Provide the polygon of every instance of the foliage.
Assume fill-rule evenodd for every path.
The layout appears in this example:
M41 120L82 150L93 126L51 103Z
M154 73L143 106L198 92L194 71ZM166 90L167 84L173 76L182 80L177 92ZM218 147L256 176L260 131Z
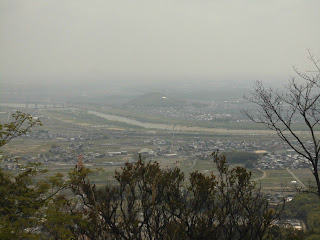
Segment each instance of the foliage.
M0 125L0 147L1 147L8 143L14 138L19 137L29 132L30 132L31 128L35 126L39 126L42 125L40 120L31 116L30 114L17 111L16 113L12 114L13 119L15 120L9 123L1 124Z
M0 202L0 239L21 239L25 238L30 239L37 239L39 234L39 228L45 215L45 209L48 199L52 198L63 186L63 182L59 174L44 181L35 181L35 177L47 171L38 168L38 164L30 164L25 171L19 174L15 177L4 172L0 168L0 193L1 197Z
M14 176L4 172L0 167L0 239L39 239L41 226L44 220L49 201L62 189L63 189L65 184L60 173L54 176L41 181L36 181L35 178L47 171L39 168L39 164L31 163L25 167L26 170ZM33 118L30 114L26 114L21 112L16 112L13 116L15 120L12 123L0 124L0 147L1 147L8 143L13 139L29 132L33 126L41 125L40 121Z
M89 227L89 222L83 219L83 213L77 210L77 205L75 199L68 199L64 194L58 194L48 202L45 213L45 221L42 222L41 227L41 235L43 239L58 239L56 240L65 239L81 239L80 234L83 234L76 229L77 225L84 229Z
M161 169L158 163L146 163L140 158L136 164L128 164L120 171L116 172L115 178L118 184L113 186L108 185L103 189L97 189L95 185L91 183L88 177L91 172L87 168L76 169L70 173L70 177L73 191L79 197L85 217L90 225L84 228L78 225L76 229L91 239L262 239L268 231L272 221L278 216L279 210L270 209L267 201L251 181L251 173L240 167L230 169L224 156L215 155L214 160L219 172L217 176L212 174L208 176L198 172L191 173L188 179L190 184L186 184L186 178L179 168Z
M67 199L65 195L60 192L67 187L67 182L63 179L61 174L57 174L44 180L36 180L37 176L47 171L41 170L36 164L32 164L27 167L27 170L14 177L0 170L0 239L75 239L78 233L73 232L75 224L80 224L84 226L82 219L82 215L77 212L76 208L76 204L73 199Z
M305 194L300 194L296 196L293 200L288 203L287 202L286 208L282 213L282 218L294 218L299 219L306 223L308 229L309 235L317 236L319 240L320 236L320 204L319 200L317 196L313 194L308 193L310 194L303 193Z
M223 153L225 154L227 158L229 163L241 163L245 164L248 161L252 162L256 162L258 160L259 156L258 154L251 152L235 151L231 151L233 152L227 152Z
M302 232L304 231L297 231L295 230L291 227L282 227L277 225L273 225L270 229L268 234L265 239L272 239L291 240L304 240L305 238L305 234Z

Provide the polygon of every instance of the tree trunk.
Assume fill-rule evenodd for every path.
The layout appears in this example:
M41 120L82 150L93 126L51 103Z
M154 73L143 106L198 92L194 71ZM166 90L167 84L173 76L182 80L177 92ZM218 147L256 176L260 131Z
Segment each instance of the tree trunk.
M318 170L318 159L315 159L315 161L314 166L313 164L314 169L313 173L316 181L317 187L317 194L320 199L320 182Z

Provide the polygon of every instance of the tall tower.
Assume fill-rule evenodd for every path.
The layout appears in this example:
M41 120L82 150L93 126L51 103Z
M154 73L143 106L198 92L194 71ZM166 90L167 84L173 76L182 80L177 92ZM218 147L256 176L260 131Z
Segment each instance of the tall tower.
M83 159L83 155L79 155L78 157L78 161L76 165L76 168L79 172L84 166Z

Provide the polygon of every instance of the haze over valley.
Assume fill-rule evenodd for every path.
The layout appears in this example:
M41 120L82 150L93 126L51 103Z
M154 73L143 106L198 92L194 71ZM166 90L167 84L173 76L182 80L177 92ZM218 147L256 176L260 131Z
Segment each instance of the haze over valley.
M270 206L278 206L295 198L297 190L306 191L313 180L318 168L312 161L318 158L318 152L313 159L313 148L320 134L320 110L318 105L320 44L319 17L320 0L264 0L260 1L178 0L139 0L76 1L0 0L0 131L6 123L18 121L12 116L18 111L30 114L30 121L41 120L42 126L34 126L29 133L15 135L10 143L1 145L1 154L0 168L15 175L25 171L28 163L41 163L48 171L39 180L59 172L66 174L77 166L103 170L93 173L90 179L99 189L106 183L115 183L115 171L122 171L126 163L135 164L141 156L145 162L158 163L161 169L173 169L177 166L185 176L195 171L208 176L212 173L219 174L212 153L225 155L231 167L243 166L251 172L251 180L259 185ZM288 214L287 218L294 225L306 232L306 220ZM305 112L301 111L300 96L310 97L305 92L315 99ZM286 101L297 88L301 93L294 95L296 102ZM282 119L272 111L272 107L284 114ZM306 82L311 89L299 87ZM307 122L306 117L312 117L313 121ZM312 152L304 155L298 151ZM270 121L262 122L264 116Z

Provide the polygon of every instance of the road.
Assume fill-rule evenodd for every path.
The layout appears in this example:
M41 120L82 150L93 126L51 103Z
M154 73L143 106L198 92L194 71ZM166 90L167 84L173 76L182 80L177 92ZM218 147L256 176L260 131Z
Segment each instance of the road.
M256 170L258 170L263 173L262 176L255 179L253 180L256 181L261 180L265 178L266 178L267 174L265 171L259 168Z
M307 188L303 182L288 168L285 169L287 170L290 175L291 173L291 175L303 188Z
M193 161L193 165L186 170L188 170L192 169L195 165L197 161L197 159L194 159Z

